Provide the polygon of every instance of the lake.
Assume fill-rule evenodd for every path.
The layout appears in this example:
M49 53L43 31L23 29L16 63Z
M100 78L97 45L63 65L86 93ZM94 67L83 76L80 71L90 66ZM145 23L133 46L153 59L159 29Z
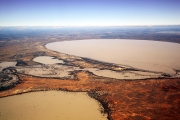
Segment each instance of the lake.
M62 53L78 56L83 57L89 58L101 61L112 63L121 64L129 66L140 69L159 72L168 73L172 75L175 74L175 70L173 69L180 70L180 53L179 55L180 48L180 44L167 42L154 41L146 40L139 40L119 39L92 39L88 40L75 40L69 41L55 42L47 44L44 46L48 49Z
M0 98L0 119L3 120L107 120L107 116L105 113L104 115L99 111L103 109L99 102L94 99L89 97L86 92L72 92L52 91L47 91L45 92L38 92L28 93L2 98Z

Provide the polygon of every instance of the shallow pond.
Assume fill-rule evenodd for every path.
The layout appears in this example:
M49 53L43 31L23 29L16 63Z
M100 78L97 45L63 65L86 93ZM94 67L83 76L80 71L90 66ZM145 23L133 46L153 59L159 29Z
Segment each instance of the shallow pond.
M37 92L29 93L2 98L0 98L0 119L3 120L107 120L107 116L106 114L104 115L99 111L103 109L97 101L91 98L85 93L79 92L81 93L73 92L52 91L48 91L44 92Z
M15 66L17 62L1 62L0 65L0 70L1 72L3 68L11 67L15 67Z
M164 77L160 74L162 73L158 73L143 71L123 71L119 72L110 70L100 70L96 68L84 68L84 69L77 67L72 66L68 66L61 64L46 64L45 66L43 65L27 66L22 68L20 67L16 68L16 69L19 73L23 73L36 76L45 77L55 77L60 78L58 77L65 78L74 78L74 75L70 73L75 70L87 70L91 72L96 75L110 78L121 79L127 79L125 80L132 79L140 79L153 78ZM46 59L39 59L38 62L43 64L44 63L46 62ZM39 56L38 58L44 58L44 57L45 56ZM37 60L37 58L36 56L33 60ZM50 59L49 58L48 55L46 58Z
M50 64L63 63L63 61L58 59L53 58L55 57L45 56L38 56L40 57L35 57L33 60L33 61L44 64Z
M126 65L131 66L135 68L153 71L162 72L171 74L175 74L174 68L175 69L180 70L180 63L179 65L180 57L180 53L179 55L180 48L180 44L167 42L152 41L144 40L139 40L117 39L93 39L91 40L80 40L56 42L47 44L46 47L47 48L51 50L72 55L76 55L77 56L90 58L102 61L113 63Z

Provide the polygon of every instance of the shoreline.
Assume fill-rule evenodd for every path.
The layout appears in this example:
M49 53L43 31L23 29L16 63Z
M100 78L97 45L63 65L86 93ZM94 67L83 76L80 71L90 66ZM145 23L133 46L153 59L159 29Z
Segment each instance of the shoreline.
M118 94L116 92L108 93L105 92L106 87L108 84L112 84L117 85L117 83L126 84L131 84L131 82L136 83L142 83L142 82L147 84L151 81L158 81L156 84L159 82L161 83L162 82L167 83L171 81L171 82L175 82L175 83L179 81L180 83L180 79L173 79L175 80L169 79L163 79L153 80L155 79L147 80L129 81L109 81L109 83L105 83L97 81L97 83L105 84L103 85L99 85L94 87L95 88L91 88L93 85L88 85L89 84L88 81L82 84L83 86L79 89L78 86L76 86L73 88L72 88L68 85L70 81L72 82L70 84L74 83L75 86L75 82L80 82L78 79L78 81L68 80L63 81L66 86L62 87L53 88L52 84L54 83L50 81L52 80L46 80L48 79L44 78L46 85L43 87L42 85L34 89L30 87L33 87L32 85L28 86L31 88L30 89L25 87L27 89L21 89L21 91L18 87L17 90L19 89L20 90L19 93L14 93L10 95L11 92L7 92L10 91L15 91L12 89L16 89L16 85L14 88L4 91L1 91L0 94L1 98L0 96L1 99L2 97L2 92L8 93L3 97L6 97L14 95L18 95L30 92L47 91L53 90L57 91L72 92L87 92L88 95L93 98L97 100L103 106L104 112L108 114L108 120L114 120L112 116L113 113L115 108L111 106L114 106L116 102L112 102L115 100L111 99L108 99L107 96L112 95L110 94L114 93ZM39 78L33 77L35 82L34 85L36 86L36 83L39 83L37 82L43 78ZM166 91L170 91L168 89L176 90L177 89L178 91L178 87L173 88L169 87L171 88L162 88ZM22 80L22 83L18 84L18 86L23 86L24 82ZM61 81L59 80L52 79L53 81L55 80L56 82L61 83ZM27 78L33 78L29 76L25 76L27 77L25 81L29 79ZM88 86L90 87L90 89L86 89L86 85ZM52 85L48 85L46 84L51 83ZM150 90L149 89L145 87L146 90ZM21 78L25 75L22 75L22 77L20 74ZM94 86L96 83L95 81ZM105 87L101 88L103 86ZM85 86L83 85L84 84L85 84ZM91 80L90 78L89 80ZM135 87L134 89L136 89ZM157 97L156 99L158 99Z
M174 109L174 113L179 114L177 107L176 109L177 104L176 101L180 101L178 97L180 93L180 78L164 78L152 79L152 78L144 80L123 80L119 81L114 79L105 78L101 77L99 78L85 71L79 71L75 73L78 79L74 80L67 79L63 80L59 79L38 77L19 74L20 79L22 82L18 84L14 87L10 89L0 92L0 98L6 94L12 95L38 91L59 90L67 91L82 92L80 91L88 92L91 96L102 104L103 108L108 110L108 119L113 120L123 118L121 119L137 118L152 119L162 117L160 118L168 119L169 117L164 115L169 113L167 110ZM60 58L67 59L67 63L78 66L84 67L90 66L102 68L102 66L106 68L110 67L109 64L101 64L96 61L89 62L85 60L79 59L80 58L68 55L62 54L40 47L43 43L39 46L34 46L34 42L30 42L29 46L29 50L23 51L22 57L20 57L21 60L29 65L39 64L32 61L34 57L39 56L37 51L41 51L45 52L44 55L50 56L54 56ZM12 50L17 47L12 53L10 53L10 57L6 57L6 55L4 59L8 60L14 53L15 55L22 49L18 48L19 45L15 45L16 47L11 47ZM165 108L160 104L163 103L170 107ZM157 111L147 111L148 107L155 110ZM174 115L173 118L179 119L179 117ZM157 116L156 112L161 113L160 116ZM12 58L12 61L19 58ZM171 103L166 102L168 97L168 101L171 101ZM142 103L143 103L147 106L143 107ZM140 111L136 111L137 106ZM155 106L150 105L155 103Z
M82 59L86 61L90 61L92 63L93 61L106 64L104 63L114 64L122 66L130 67L132 69L148 71L165 73L171 75L175 75L177 70L179 69L178 61L177 61L180 57L178 54L175 54L179 47L180 46L176 43L168 42L172 44L170 44L160 41L146 42L149 41L153 41L151 40L147 40L123 39L84 39L80 40L70 40L74 42L70 43L67 39L67 43L63 41L56 42L51 42L43 45L44 49L48 49L61 54L64 54L77 57ZM147 53L143 52L142 48L140 49L139 50L140 45L129 45L126 47L130 47L133 49L129 52L119 52L119 55L117 50L128 50L120 44L126 43L128 44L132 44L136 43L133 41L146 41L138 43L143 45L146 46L146 47L143 47ZM109 45L113 45L117 44L120 45L121 49L117 49L117 47L111 51L108 50L103 47L101 48L100 46L95 46L95 48L93 48L93 44L101 44L99 43L104 40L105 43L103 45L107 48L110 42L111 41L115 41L111 44ZM111 54L103 55L99 54L97 51L97 55L94 55L97 50L101 51L106 52ZM66 48L68 48L68 44L72 44L72 51L78 49L77 52L71 52ZM173 47L174 48L170 51L164 51L162 47L166 47L170 49ZM135 55L131 58L130 56L133 52L135 49ZM155 46L156 47L151 48L147 46L145 45L149 45L148 44ZM167 59L166 62L162 62L163 61L159 59ZM157 60L153 60L152 57L157 57ZM141 56L145 56L144 57L140 57L136 54L139 53ZM114 52L116 57L113 57L112 52ZM57 46L59 46L63 47L60 50ZM113 61L106 56L112 57ZM85 44L81 49L81 44ZM84 50L89 52L80 52ZM91 52L87 50L92 49L92 52ZM152 51L148 49L156 49ZM129 61L128 60L129 58L133 59ZM84 47L88 47L85 50ZM155 42L159 43L157 44L157 46ZM162 44L160 43L166 43L164 44L160 45ZM168 59L168 56L172 56L170 57ZM92 40L92 44L91 46L91 41ZM170 63L174 63L175 64L170 64ZM61 46L61 42L62 42L62 46ZM153 54L157 52L157 54ZM74 41L77 41L77 43L75 42ZM135 48L137 49L136 51ZM89 55L86 54L91 54ZM159 54L164 54L162 55ZM157 56L162 56L160 57ZM143 59L141 60L138 59ZM162 63L160 64L161 61Z

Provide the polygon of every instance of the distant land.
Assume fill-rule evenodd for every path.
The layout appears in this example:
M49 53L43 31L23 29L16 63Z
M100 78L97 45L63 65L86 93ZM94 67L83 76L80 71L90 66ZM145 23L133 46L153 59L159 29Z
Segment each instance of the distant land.
M150 119L157 120L161 119L168 120L180 120L180 67L175 68L168 65L160 64L169 58L173 58L174 62L166 62L179 66L180 30L180 25L158 25L154 26L95 26L79 27L57 26L0 26L0 106L6 106L0 108L0 119L14 119L18 116L16 113L20 114L20 118L22 118L22 113L28 118L37 116L32 115L23 110L22 111L14 109L5 109L9 106L19 109L24 108L24 104L20 103L23 107L13 107L4 98L12 99L15 106L19 100L15 101L14 97L18 98L22 95L16 96L16 95L31 92L43 91L43 95L47 91L65 91L64 94L68 92L85 92L87 96L96 99L100 108L97 112L107 120L143 120ZM89 40L92 44L93 40L100 41L100 39L109 41L114 39L123 40L128 43L126 45L135 44L135 41L139 46L132 50L133 47L126 47L125 44L108 44L104 47L102 43L94 43L94 45L90 51L96 50L93 54L97 54L98 50L93 48L97 45L101 46L105 49L112 47L122 48L125 47L128 49L115 49L117 54L109 53L124 58L121 51L124 51L126 55L130 49L134 52L129 52L131 56L125 61L127 62L142 66L144 68L134 67L128 64L121 64L97 59L86 56L75 55L61 51L52 50L47 47L48 44L59 42L81 42L87 40ZM144 69L146 62L140 62L133 57L139 56L147 56L147 60L160 60L160 62L147 62L147 65L157 66L157 69L162 68L166 71L155 71ZM37 112L38 116L43 111L50 110L48 109L40 110L38 106L30 104L34 108L31 110ZM72 52L73 45L71 44L61 46L57 44L57 47L61 48L65 47ZM47 114L41 114L45 119L49 113L60 112L55 108ZM108 57L108 52L104 50L99 53L110 59L113 57ZM151 58L149 52L143 53L148 48L153 49L152 56ZM142 48L143 54L134 54L138 48ZM153 40L148 42L153 44L138 44L140 42L145 42L142 40ZM162 44L172 44L178 46L169 48ZM164 53L155 57L155 51ZM48 99L42 97L38 97L39 101L43 101ZM173 73L167 73L168 68L172 69ZM56 114L57 118L65 112ZM41 104L45 107L51 107L51 105L47 105ZM159 43L158 49L153 48ZM85 48L78 51L86 52ZM167 57L163 58L163 54L167 54ZM58 108L63 109L54 102ZM85 44L79 44L86 48ZM166 41L164 42L153 42L155 41ZM81 48L77 47L74 51ZM55 96L53 93L53 98L57 98ZM30 103L26 101L27 106ZM80 113L81 116L86 114ZM171 56L175 53L175 57ZM78 108L82 110L80 105ZM83 104L84 99L83 102L78 102ZM70 100L75 101L75 99ZM89 116L90 111L88 111Z
M95 26L89 27L91 26L84 27L56 26L5 26L1 26L0 29L0 41L19 40L24 40L43 39L64 39L62 38L71 39L83 39L87 38L108 39L129 39L150 40L165 41L169 42L180 43L180 25L157 25L153 26L100 26Z

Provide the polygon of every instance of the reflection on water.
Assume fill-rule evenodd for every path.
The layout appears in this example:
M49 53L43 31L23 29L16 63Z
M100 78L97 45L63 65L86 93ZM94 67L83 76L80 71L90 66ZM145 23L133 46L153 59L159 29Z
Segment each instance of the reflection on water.
M55 91L50 91L46 92L40 92L28 93L20 95L12 96L4 98L0 98L0 119L3 120L107 120L107 115L103 115L100 113L100 109L102 109L97 101L89 97L86 93L82 93Z
M98 60L112 63L128 65L136 68L148 70L153 71L163 72L173 74L175 73L173 69L172 68L176 69L180 69L180 65L179 63L180 59L180 55L178 51L180 51L180 45L176 43L162 42L157 41L137 40L112 39L102 39L98 40L86 40L70 41L56 42L47 44L46 47L49 49L63 53L79 56L84 57L90 58Z

